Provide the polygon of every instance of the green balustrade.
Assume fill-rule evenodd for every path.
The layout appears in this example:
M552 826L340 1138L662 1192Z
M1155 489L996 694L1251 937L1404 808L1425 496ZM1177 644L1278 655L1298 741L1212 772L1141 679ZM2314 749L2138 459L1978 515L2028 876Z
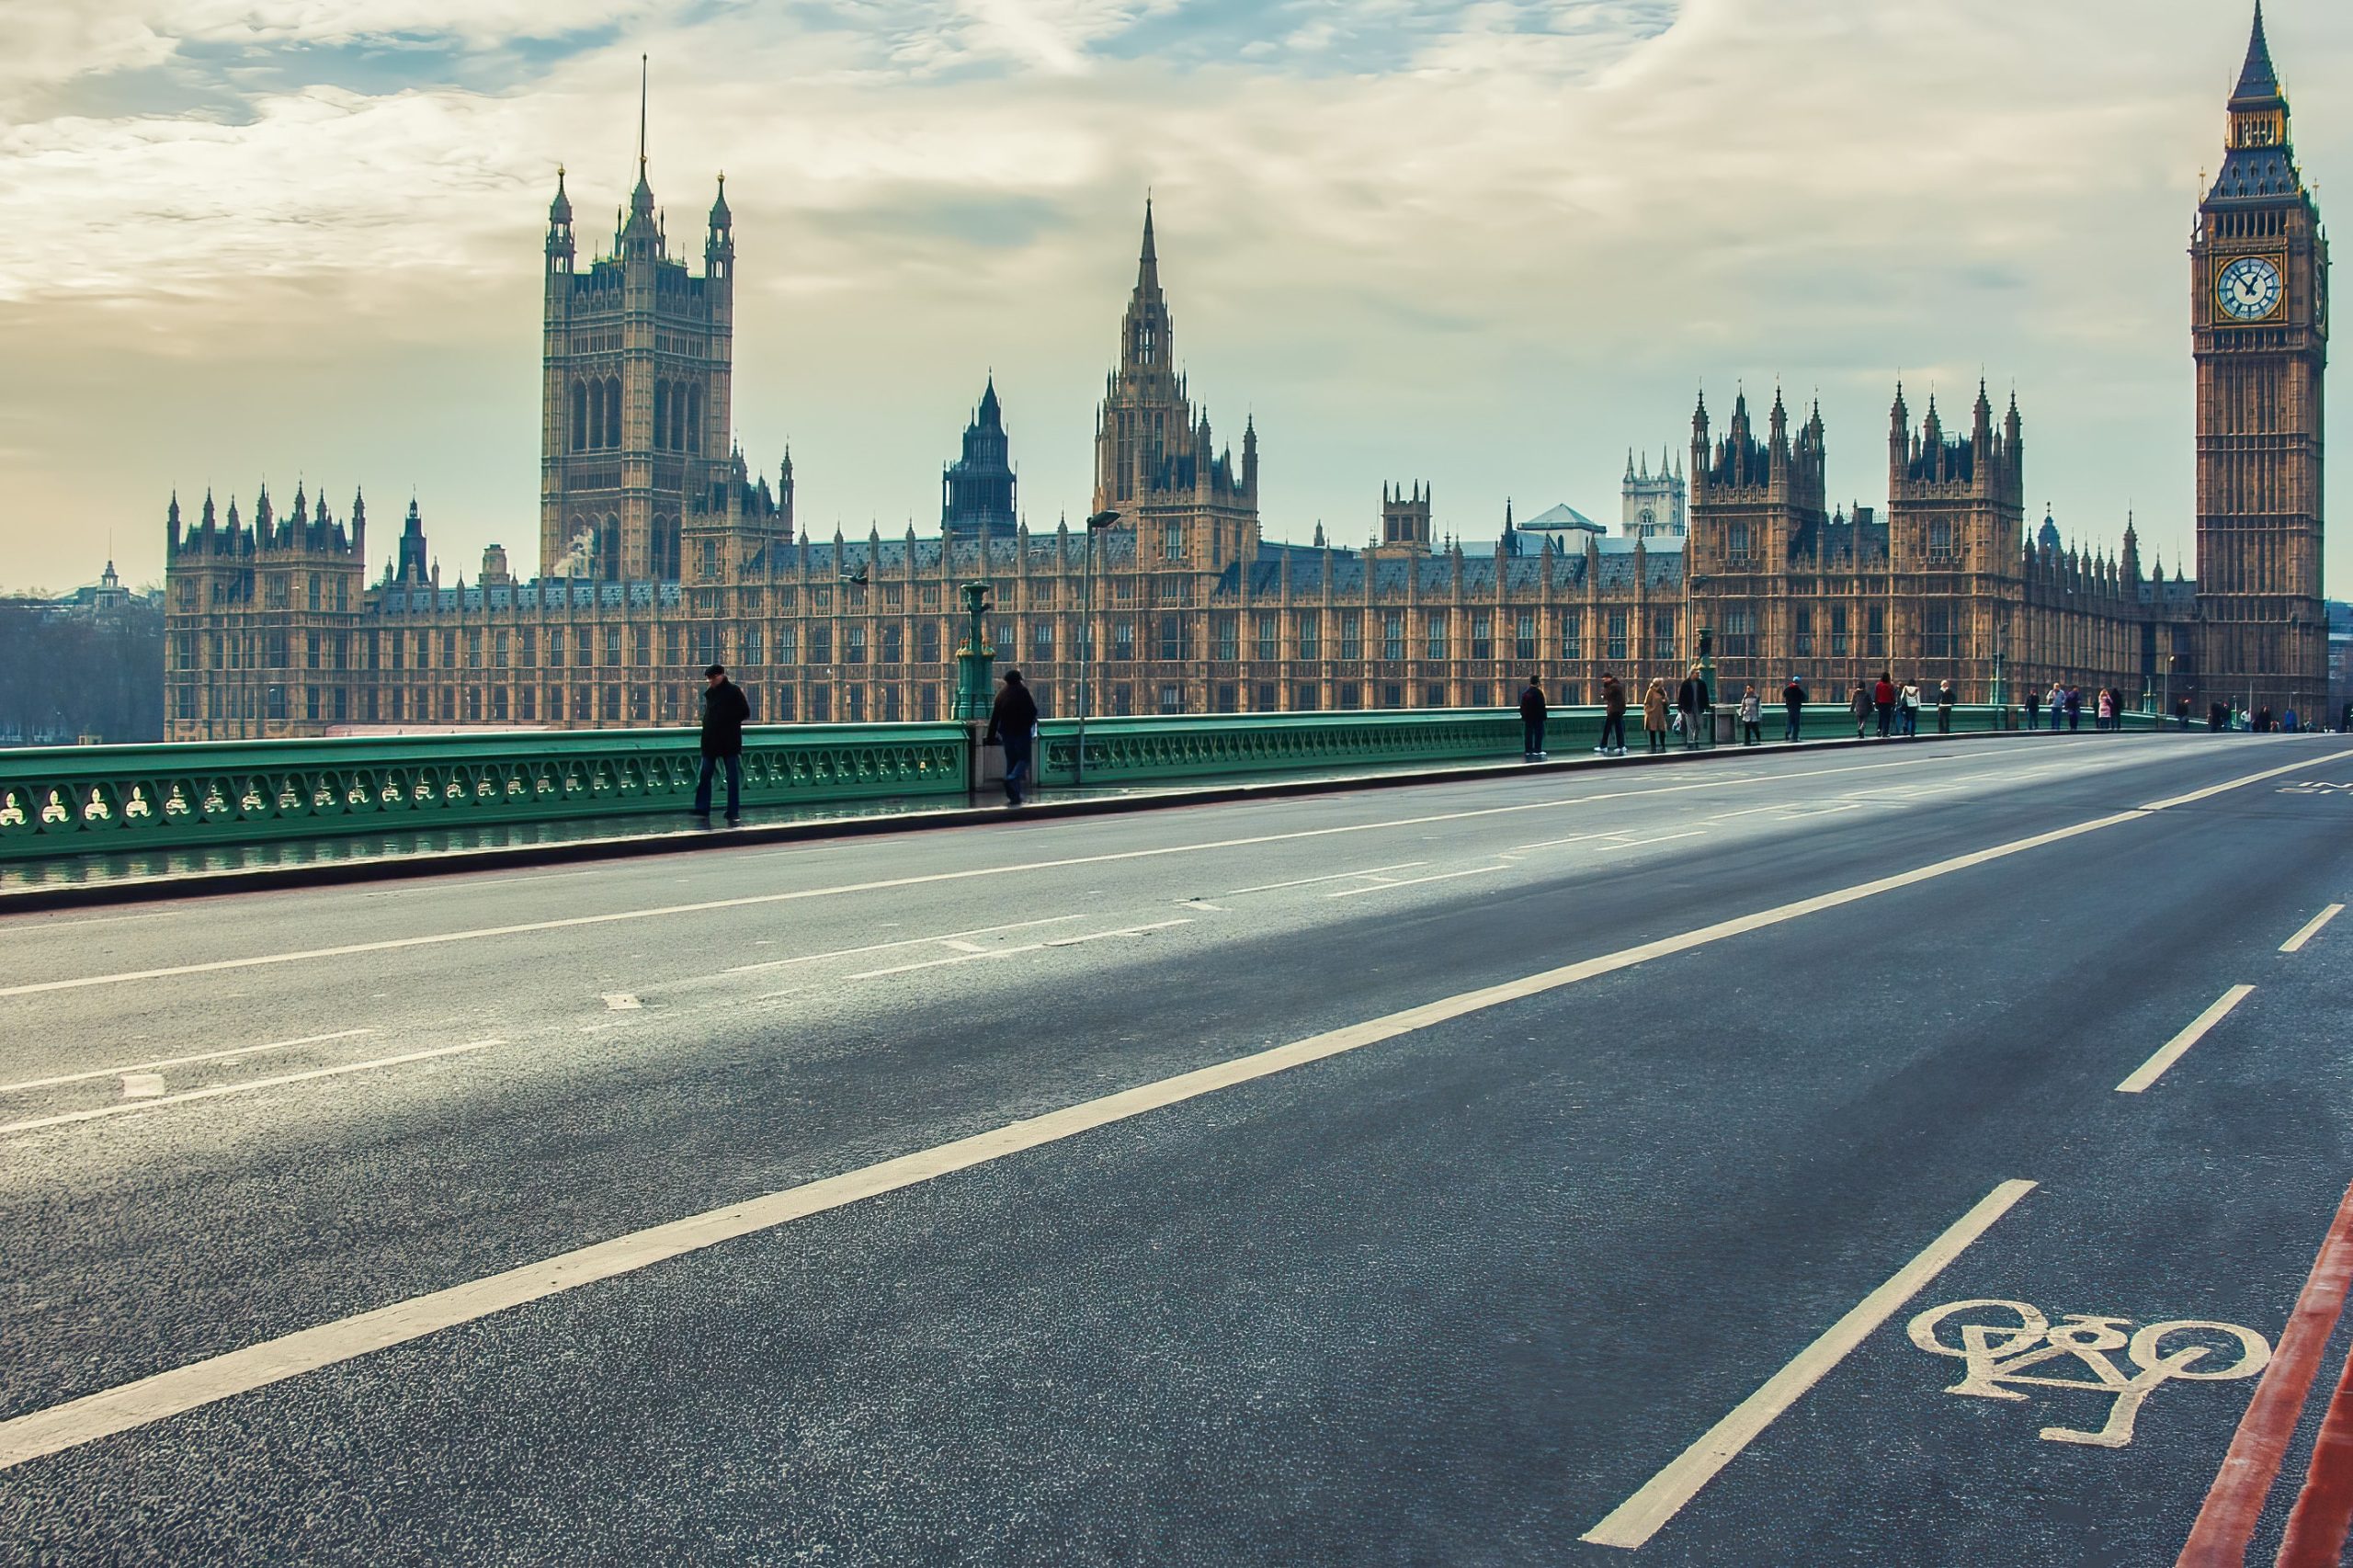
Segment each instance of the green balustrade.
M0 750L0 860L665 812L689 808L700 765L697 731L676 729L458 734ZM774 807L963 792L966 730L961 724L747 726L743 761L743 799L748 806Z
M676 729L508 733L0 750L0 861L686 811L700 767L696 732ZM1090 718L1086 736L1087 783L1118 787L1176 780L1512 761L1519 756L1522 727L1514 709ZM962 795L967 786L968 726L950 722L747 727L743 796L747 807L792 807L868 800ZM1554 709L1546 742L1556 759L1589 754L1600 736L1599 709ZM1074 721L1048 719L1041 726L1040 783L1070 784L1077 748ZM1853 722L1843 703L1817 702L1806 709L1801 734L1807 740L1853 738ZM2020 727L2021 708L1956 707L1957 733ZM1768 702L1761 726L1768 745L1780 741L1785 715ZM1639 706L1628 711L1630 751L1644 750ZM2156 715L2127 713L2127 729L2161 728ZM1935 733L1935 709L1922 710L1922 732Z

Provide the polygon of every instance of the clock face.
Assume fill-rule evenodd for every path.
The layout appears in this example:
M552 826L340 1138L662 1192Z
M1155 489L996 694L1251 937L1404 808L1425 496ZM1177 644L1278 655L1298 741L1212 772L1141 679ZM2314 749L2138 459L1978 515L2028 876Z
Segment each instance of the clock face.
M2218 305L2226 315L2242 322L2256 322L2270 316L2279 305L2283 286L2279 272L2270 260L2257 256L2243 256L2229 263L2217 276L2216 295Z

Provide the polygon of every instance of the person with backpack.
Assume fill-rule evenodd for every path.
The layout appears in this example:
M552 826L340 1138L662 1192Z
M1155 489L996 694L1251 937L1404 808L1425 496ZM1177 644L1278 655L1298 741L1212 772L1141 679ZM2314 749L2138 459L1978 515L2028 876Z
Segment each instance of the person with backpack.
M1030 772L1039 710L1018 671L1008 671L993 706L987 736L988 743L1002 745L1006 755L1005 790L1008 807L1019 807L1022 803L1022 789Z
M1600 742L1596 750L1602 755L1620 756L1626 755L1624 722L1627 705L1626 691L1615 674L1604 674L1601 684L1604 715Z
M1808 700L1808 693L1796 676L1792 674L1781 695L1786 713L1785 742L1795 743L1801 739L1802 711Z
M1518 707L1523 724L1524 760L1531 762L1544 759L1544 734L1548 715L1547 699L1532 674L1519 697Z
M707 667L700 726L700 769L691 813L709 826L715 772L723 767L726 782L726 824L735 826L740 821L741 758L744 726L750 717L749 704L742 690L728 679L724 666L715 663Z

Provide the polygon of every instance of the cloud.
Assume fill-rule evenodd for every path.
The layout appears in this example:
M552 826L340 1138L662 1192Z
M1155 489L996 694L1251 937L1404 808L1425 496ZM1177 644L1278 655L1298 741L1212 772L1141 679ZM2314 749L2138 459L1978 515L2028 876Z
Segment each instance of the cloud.
M2244 20L2180 0L2018 8L1882 0L851 0L783 6L710 0L95 0L38 9L0 75L0 101L23 106L0 134L0 353L46 369L0 398L43 435L0 459L0 546L72 579L88 543L35 520L63 512L132 525L173 483L315 461L375 483L417 483L445 555L527 533L535 507L539 229L560 161L592 244L632 175L637 54L654 56L653 175L676 248L695 251L713 174L725 167L742 248L738 411L756 455L792 439L809 521L922 518L983 370L996 366L1032 509L1086 504L1092 411L1128 282L1142 190L1154 187L1180 348L1224 436L1256 413L1271 532L1365 531L1381 479L1433 479L1445 525L1476 538L1511 493L1605 515L1625 447L1681 440L1696 384L1781 379L1825 402L1836 484L1871 502L1893 377L1958 397L2016 379L2029 426L2029 481L2072 531L2111 538L2137 497L2145 538L2181 556L2191 506L2183 251L2198 163L2219 155L2221 101L2244 45ZM2269 20L2292 86L2346 79L2353 19L2315 0L2279 0ZM2353 165L2343 104L2313 90L2298 96L2298 151L2316 176Z

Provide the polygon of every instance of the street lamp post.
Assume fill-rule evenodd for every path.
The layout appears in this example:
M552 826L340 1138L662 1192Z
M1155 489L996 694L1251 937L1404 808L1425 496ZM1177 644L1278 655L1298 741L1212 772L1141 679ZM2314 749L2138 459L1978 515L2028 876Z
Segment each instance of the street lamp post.
M1083 786L1086 754L1086 726L1091 700L1090 675L1096 658L1097 640L1095 585L1096 537L1117 522L1121 514L1114 508L1090 515L1085 524L1084 615L1082 622L1074 775L1074 787Z

